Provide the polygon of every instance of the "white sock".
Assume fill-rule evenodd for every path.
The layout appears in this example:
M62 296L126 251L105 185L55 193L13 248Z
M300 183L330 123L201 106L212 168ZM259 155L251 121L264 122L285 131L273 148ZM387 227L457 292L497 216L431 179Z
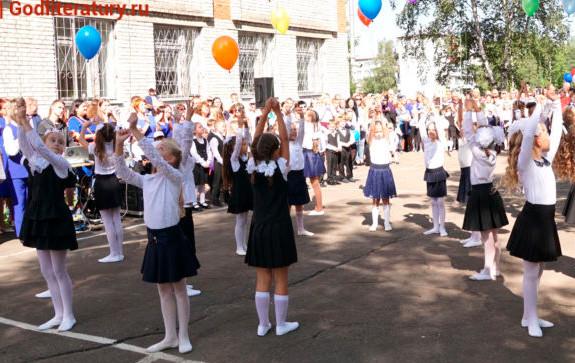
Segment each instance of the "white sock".
M470 240L471 241L476 242L481 241L481 232L479 231L474 231L471 233Z
M444 229L445 228L446 216L445 206L444 202L444 198L437 198L437 205L438 221L439 227Z
M255 296L255 301L256 309L259 321L258 332L259 336L265 335L271 326L269 319L270 292L262 292L256 291Z
M424 232L424 235L428 235L436 233L439 233L439 215L438 198L431 198L432 210L432 216L433 228L430 230Z
M536 336L542 336L542 332L538 321L537 308L538 283L541 266L539 263L528 262L524 260L523 263L524 272L523 277L523 289L524 311L523 320L526 320L528 325L529 335Z
M373 207L372 208L372 227L374 227L378 226L379 216L379 207L375 206Z
M236 214L235 234L236 244L236 250L239 251L243 251L244 249L246 222L248 215L247 211L244 213Z
M201 192L199 195L199 199L201 204L205 203L205 192Z
M296 211L296 220L297 228L299 233L303 232L305 230L304 225L303 215L303 211Z
M293 330L297 329L300 325L296 322L286 322L289 303L289 295L277 295L277 293L274 297L274 301L276 322L276 335L283 335L288 333Z
M384 204L383 208L384 218L385 223L389 224L390 222L390 204Z

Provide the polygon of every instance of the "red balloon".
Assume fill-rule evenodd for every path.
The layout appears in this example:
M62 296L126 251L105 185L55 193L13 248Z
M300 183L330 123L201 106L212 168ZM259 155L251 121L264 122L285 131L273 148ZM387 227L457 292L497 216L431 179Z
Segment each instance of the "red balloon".
M372 20L368 18L363 14L359 8L358 9L358 16L360 20L365 26L369 26L372 22L374 20Z
M571 73L572 76L575 76L575 68L572 68Z

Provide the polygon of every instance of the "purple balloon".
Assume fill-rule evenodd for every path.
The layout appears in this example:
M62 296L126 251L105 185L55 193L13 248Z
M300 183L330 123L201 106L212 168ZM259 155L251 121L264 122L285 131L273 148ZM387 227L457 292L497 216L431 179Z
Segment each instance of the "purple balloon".
M409 4L415 5L417 2L417 0L407 0Z

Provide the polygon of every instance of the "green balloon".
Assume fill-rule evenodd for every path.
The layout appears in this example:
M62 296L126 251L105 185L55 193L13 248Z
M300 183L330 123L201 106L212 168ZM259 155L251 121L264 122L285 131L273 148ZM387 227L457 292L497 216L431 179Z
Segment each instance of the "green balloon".
M534 15L536 13L540 6L540 4L539 0L522 0L522 6L525 13L530 17Z

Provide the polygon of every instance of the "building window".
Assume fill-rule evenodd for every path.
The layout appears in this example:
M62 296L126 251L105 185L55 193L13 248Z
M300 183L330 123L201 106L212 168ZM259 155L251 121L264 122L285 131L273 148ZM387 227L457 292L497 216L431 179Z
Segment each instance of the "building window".
M297 64L298 90L300 94L313 94L321 92L321 82L319 62L319 51L322 45L323 40L311 38L297 37L296 42Z
M56 53L58 97L67 100L78 98L97 97L115 98L115 87L111 87L114 79L112 68L114 55L112 43L114 22L100 19L54 17ZM78 30L85 25L90 25L94 27L101 33L102 43L98 55L88 62L80 53L75 45L75 37Z
M270 77L272 73L271 62L272 56L268 53L271 51L270 44L272 39L272 35L246 32L240 32L238 38L240 53L239 60L240 82L240 90L243 97L252 97L254 94L254 78L263 77Z
M178 27L154 24L154 43L155 65L156 89L158 95L172 97L184 97L190 95L192 62L194 43L199 33L198 29L192 28Z

